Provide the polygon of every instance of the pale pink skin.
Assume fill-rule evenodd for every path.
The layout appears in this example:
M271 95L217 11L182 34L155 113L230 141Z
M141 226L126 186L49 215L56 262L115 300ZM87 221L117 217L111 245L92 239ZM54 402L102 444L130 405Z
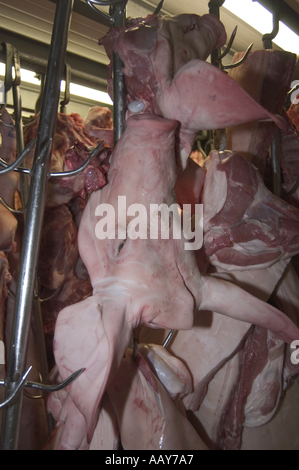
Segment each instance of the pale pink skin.
M99 203L109 203L116 207L119 195L127 195L127 208L131 203L141 202L148 208L151 203L165 203L170 206L174 201L173 190L176 178L175 155L175 138L176 122L149 115L139 115L128 120L128 127L118 143L112 158L109 176L109 184L91 196L83 215L79 232L79 248L81 256L89 272L95 295L80 303L65 309L58 316L54 341L55 358L62 380L83 366L87 370L67 389L77 408L85 417L87 426L87 441L91 440L98 405L109 381L119 366L131 337L132 329L143 323L153 328L190 329L193 323L193 314L197 309L215 311L238 319L270 328L279 333L283 340L290 342L299 337L299 331L281 312L257 299L234 285L200 274L193 252L184 250L184 240L156 240L128 239L119 253L119 247L123 240L98 240L94 234L98 219L94 214Z
M139 354L136 361L132 360L132 352L128 349L119 369L108 388L108 394L114 407L118 419L124 450L208 450L206 446L188 420L179 401L175 403L147 364L143 357Z
M200 130L214 130L261 120L273 121L280 127L284 127L283 119L269 112L243 90L240 85L218 68L205 61L213 50L221 47L225 44L226 34L223 24L213 15L198 16L185 14L171 18L166 16L159 19L150 16L141 21L137 21L132 28L113 30L102 41L111 59L112 48L121 58L124 63L124 72L126 79L128 101L137 100L144 104L143 113L154 113L179 122L180 126L177 134L178 160L183 169L186 165L187 160L192 150L196 134ZM127 117L132 114L128 110Z

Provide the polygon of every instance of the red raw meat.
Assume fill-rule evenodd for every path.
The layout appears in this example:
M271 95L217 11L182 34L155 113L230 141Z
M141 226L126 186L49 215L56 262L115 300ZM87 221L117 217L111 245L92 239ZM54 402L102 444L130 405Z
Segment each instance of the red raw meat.
M203 196L204 218L204 249L210 263L228 271L239 269L244 270L268 267L281 259L287 259L299 253L299 211L271 193L266 187L258 170L243 157L239 154L227 151L221 153L214 151L210 155L206 165L207 169Z

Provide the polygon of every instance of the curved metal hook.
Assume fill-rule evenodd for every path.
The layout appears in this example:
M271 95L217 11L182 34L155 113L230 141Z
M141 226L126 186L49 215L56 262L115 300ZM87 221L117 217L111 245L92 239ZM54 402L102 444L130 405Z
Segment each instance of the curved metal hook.
M219 8L224 4L225 0L210 0L208 4L209 9L213 7L215 7Z
M229 53L234 41L237 31L238 27L237 25L233 31L227 46L226 47L224 51L217 59L218 63L219 62Z
M25 387L27 387L48 392L54 392L59 391L68 386L69 385L81 375L86 369L87 368L82 368L71 375L64 381L62 383L54 385L50 385L40 384L35 382L31 382L31 381L26 382Z
M53 392L61 390L69 385L81 375L81 374L87 369L83 368L70 375L66 380L59 384L55 385L47 385L29 381L26 383L26 379L32 368L32 366L30 366L26 373L25 373L17 387L9 398L0 404L0 409L6 406L12 401L13 401L18 394L23 388L27 387L40 390L47 392ZM5 381L1 379L0 384L1 385L5 386ZM29 397L32 398L34 397Z
M280 197L284 198L292 195L296 192L299 187L299 177L298 177L293 187L289 192L282 194L282 196Z
M12 208L7 204L6 203L3 199L4 198L0 197L0 203L8 210L12 213L23 214L23 211L21 210L16 210Z
M277 35L279 31L280 10L280 0L274 0L273 19L273 29L271 33L263 35L262 40L264 45L264 49L271 49L272 47L272 41Z
M26 381L26 379L32 368L32 366L30 366L26 373L23 376L19 384L13 392L10 397L7 398L4 402L0 404L0 409L6 406L14 400L15 398L20 392L24 386ZM5 385L5 381L1 381L0 384L1 385Z
M251 43L247 49L242 59L236 63L230 65L224 66L221 67L226 70L235 68L243 64L247 58L249 54L250 53L253 46L253 43Z
M24 160L36 142L37 138L36 137L33 141L28 144L28 145L21 154L15 161L14 163L10 165L2 159L0 157L0 164L5 167L3 170L0 170L0 175L2 175L7 174L13 170L31 174L30 173L30 171L26 169L21 168L17 168Z
M78 169L67 172L51 173L51 177L66 177L75 176L83 171L88 165L91 159L96 156L99 151L103 147L104 143L104 141L101 141L89 156L84 164L80 167Z
M41 303L49 301L53 299L59 294L62 289L63 285L63 283L61 283L51 296L50 296L46 298L41 298L37 295L36 294L36 299Z

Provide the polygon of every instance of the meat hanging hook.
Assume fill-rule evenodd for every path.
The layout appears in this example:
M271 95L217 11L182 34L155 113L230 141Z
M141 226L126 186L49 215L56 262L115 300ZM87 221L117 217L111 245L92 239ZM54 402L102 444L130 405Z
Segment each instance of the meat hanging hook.
M127 0L86 0L86 2L90 8L91 7L97 14L101 15L112 27L114 24L114 16L106 13L95 7L97 6L94 5L103 6L107 6L111 7L116 6L122 3L127 3Z
M26 383L26 379L32 369L31 365L23 376L20 382L16 388L13 392L4 402L0 404L0 409L3 408L13 401L23 388L27 387L39 390L50 393L62 390L69 385L81 375L86 369L82 368L72 374L65 380L59 384L53 385L47 385L29 381ZM0 385L5 386L6 384L5 380L1 380Z
M235 68L243 64L247 58L252 49L253 45L253 43L251 43L248 47L242 59L239 61L233 64L225 66L222 66L222 69L226 70Z
M223 53L219 56L217 60L220 62L230 51L236 36L237 31L238 27L239 26L236 26L232 33L229 41L228 44L225 49Z
M289 192L282 194L282 196L280 197L284 198L292 195L296 192L299 187L299 177L298 177L293 187Z
M67 172L63 172L51 173L50 176L53 177L67 177L74 176L78 174L86 168L92 158L96 156L97 154L102 148L104 144L104 141L101 141L95 148L91 154L89 156L84 164L80 167L78 169Z
M280 9L280 0L273 0L273 29L271 33L265 34L262 38L264 49L272 49L272 40L276 37L279 32ZM252 0L255 1L257 0Z
M14 209L7 204L6 203L3 199L4 198L0 197L0 202L8 211L9 209L9 212L17 214L23 214L23 210L18 210Z
M71 74L71 69L70 65L66 64L65 67L65 89L64 98L60 103L60 113L65 113L66 111L66 106L69 104L70 100L70 94Z
M32 368L32 366L30 366L27 371L23 376L19 384L9 397L3 402L0 405L0 409L3 408L12 402L20 392L24 386L26 379ZM4 385L5 387L5 381L0 381L0 385Z
M35 143L37 139L36 138L32 141L31 141L20 155L15 161L13 164L9 165L4 160L0 158L0 165L5 167L4 169L0 170L0 175L8 174L9 172L13 171L17 171L26 173L30 173L28 169L22 168L18 168L19 166L24 160L32 148Z
M163 7L164 3L164 0L161 0L159 4L157 6L154 12L154 15L158 15Z
M164 349L165 348L166 348L170 342L174 335L176 331L177 330L171 330L167 336L165 340L162 345Z

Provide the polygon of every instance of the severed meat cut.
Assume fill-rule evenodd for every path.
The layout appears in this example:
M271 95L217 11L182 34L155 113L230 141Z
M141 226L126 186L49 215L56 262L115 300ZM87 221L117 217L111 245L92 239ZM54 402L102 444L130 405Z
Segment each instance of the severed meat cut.
M246 159L239 154L227 151L222 153L214 151L210 155L206 165L207 169L203 195L204 217L204 245L205 253L211 264L228 271L238 269L243 270L268 267L280 259L287 259L297 254L299 250L299 211L272 194L265 186L260 174Z

